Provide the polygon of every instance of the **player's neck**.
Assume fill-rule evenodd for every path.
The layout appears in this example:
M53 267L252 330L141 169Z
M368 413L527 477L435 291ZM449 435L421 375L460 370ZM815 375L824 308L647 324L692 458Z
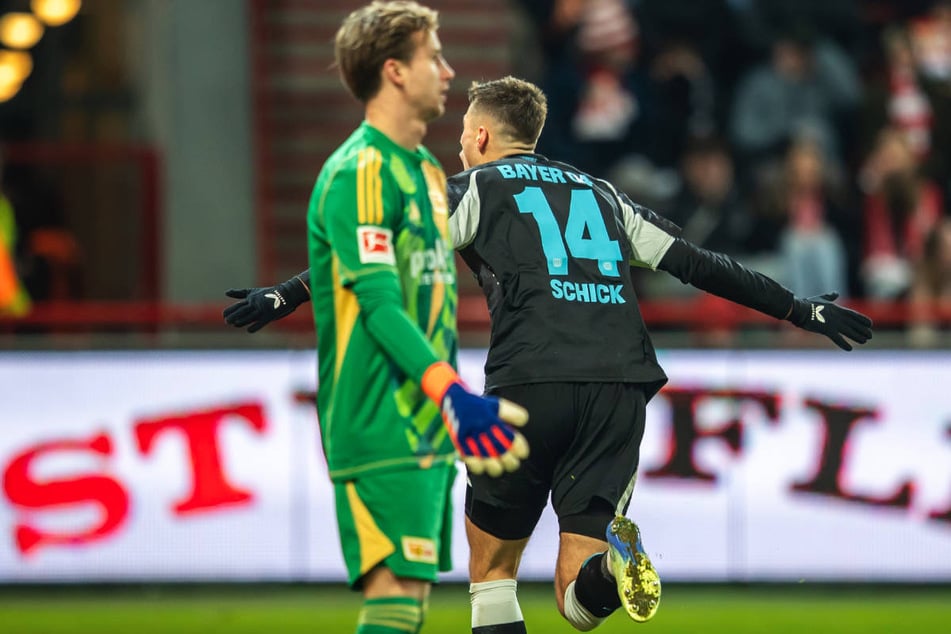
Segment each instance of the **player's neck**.
M386 103L382 100L372 100L366 107L365 117L367 122L385 135L396 144L410 151L415 151L422 142L427 130L427 126L425 122L419 119L418 115L405 105L398 103Z
M534 153L535 149L534 146L524 145L513 145L500 146L499 148L489 147L483 156L486 162L490 162L514 156Z

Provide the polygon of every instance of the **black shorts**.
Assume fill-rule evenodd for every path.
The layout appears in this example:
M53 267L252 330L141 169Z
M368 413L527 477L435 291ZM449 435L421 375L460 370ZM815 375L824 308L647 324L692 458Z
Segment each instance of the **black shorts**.
M639 457L639 449L645 426L646 397L644 385L625 383L540 383L503 387L492 391L491 395L504 397L525 407L530 413L529 422L522 430L529 444L530 455L517 470L497 478L469 474L466 496L466 516L480 529L500 539L523 539L532 533L548 500L549 494L562 531L604 540L606 526L620 503L622 512L626 511Z

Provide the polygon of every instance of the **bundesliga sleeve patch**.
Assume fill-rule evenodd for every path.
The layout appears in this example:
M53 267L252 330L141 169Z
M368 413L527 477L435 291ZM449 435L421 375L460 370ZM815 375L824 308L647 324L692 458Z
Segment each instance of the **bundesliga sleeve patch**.
M358 247L360 262L366 264L373 263L386 264L395 266L396 262L392 230L384 228L371 226L362 226L357 228Z

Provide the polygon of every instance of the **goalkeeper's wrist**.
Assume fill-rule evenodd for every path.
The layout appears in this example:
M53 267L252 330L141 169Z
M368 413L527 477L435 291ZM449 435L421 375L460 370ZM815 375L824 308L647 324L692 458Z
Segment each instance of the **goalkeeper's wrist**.
M451 365L445 362L436 362L429 366L424 373L421 382L421 388L426 395L437 404L441 406L443 398L450 387L454 384L462 382L459 375Z

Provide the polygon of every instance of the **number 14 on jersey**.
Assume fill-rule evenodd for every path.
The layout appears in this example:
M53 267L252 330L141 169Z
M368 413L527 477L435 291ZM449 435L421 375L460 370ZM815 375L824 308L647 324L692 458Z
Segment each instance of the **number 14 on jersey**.
M589 189L571 190L569 213L563 238L560 228L548 201L540 187L528 187L513 197L521 213L531 214L538 225L549 274L553 276L563 276L568 274L568 252L573 258L595 260L602 275L609 277L619 277L618 267L621 260L621 252L617 240L611 240L593 191Z

